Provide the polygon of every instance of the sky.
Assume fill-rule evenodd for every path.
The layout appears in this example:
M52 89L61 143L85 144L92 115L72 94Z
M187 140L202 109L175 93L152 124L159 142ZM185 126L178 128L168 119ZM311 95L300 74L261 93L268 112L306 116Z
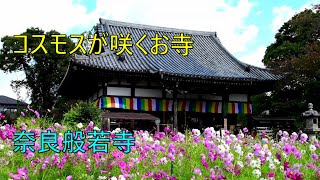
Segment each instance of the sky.
M79 34L84 31L90 30L95 24L99 22L99 18L135 23L167 27L184 29L216 32L223 45L239 60L252 65L260 67L264 67L262 61L266 48L275 41L274 36L283 23L287 21L293 16L306 8L310 8L312 4L319 4L320 0L208 0L163 0L159 1L141 0L57 0L30 0L26 1L18 0L0 0L0 5L1 9L0 13L1 21L0 36L20 34L30 27L38 27L46 31L55 30L67 34ZM17 80L25 78L23 72L19 72L7 74L0 70L0 95L5 95L17 99L17 94L11 89L10 82L13 80ZM21 89L20 95L24 101L30 102L26 89ZM3 46L0 41L0 48Z

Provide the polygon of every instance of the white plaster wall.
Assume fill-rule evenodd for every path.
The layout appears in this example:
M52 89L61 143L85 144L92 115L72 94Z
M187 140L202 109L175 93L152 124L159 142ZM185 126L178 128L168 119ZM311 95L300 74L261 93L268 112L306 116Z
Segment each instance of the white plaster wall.
M212 100L221 101L222 100L222 96L218 96L209 94L205 95L202 95L202 98L205 100Z
M248 100L248 95L246 94L230 94L229 97L229 101L234 101L243 102L247 102Z
M161 98L162 96L162 90L160 89L147 89L139 88L135 88L135 96L142 97L156 97Z
M116 87L107 87L107 95L120 96L130 96L131 94L131 90L130 88Z
M195 94L177 94L177 98L182 98L185 99L183 98L188 99L198 99L199 95Z

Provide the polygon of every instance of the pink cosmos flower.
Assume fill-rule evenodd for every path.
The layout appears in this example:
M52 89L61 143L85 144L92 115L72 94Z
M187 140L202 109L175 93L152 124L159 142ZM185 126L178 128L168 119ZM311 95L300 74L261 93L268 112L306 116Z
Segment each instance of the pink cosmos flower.
M269 178L274 178L275 177L275 173L268 173L267 176Z
M5 118L5 115L1 113L0 114L0 120Z
M303 133L300 135L300 139L302 142L306 142L308 138L307 134Z
M34 111L35 114L38 119L40 118L40 115L38 111Z
M193 139L194 143L196 143L196 144L200 143L200 139L199 136L194 136Z
M314 161L318 160L318 155L314 153L311 155L311 156L313 160L316 160Z
M26 180L30 180L27 174L28 174L29 171L27 167L26 166L23 168L17 168L17 170L18 174L9 173L9 176L15 180L25 179Z
M118 165L121 169L125 169L126 167L126 163L124 161L120 161L119 160Z
M287 155L291 153L291 145L290 144L286 144L283 149L284 153Z
M248 131L248 130L245 126L245 128L243 128L243 130L246 134Z
M34 119L32 119L31 122L32 124L36 124L36 120Z
M301 159L302 155L299 151L295 152L294 153L294 157L295 155L296 159Z
M203 158L202 159L201 161L203 165L207 170L209 168L209 164L206 162L206 158L205 157Z
M201 176L201 174L202 174L200 169L199 168L195 168L194 171L195 174Z
M72 176L70 175L66 177L66 180L72 180Z
M173 161L175 158L175 156L171 153L170 153L167 155L169 159Z
M276 152L276 157L280 162L281 160L281 154L278 152Z
M23 112L21 112L21 116L23 116L24 118L25 114L24 112Z
M285 161L284 164L284 171L288 171L286 170L289 169L289 162Z

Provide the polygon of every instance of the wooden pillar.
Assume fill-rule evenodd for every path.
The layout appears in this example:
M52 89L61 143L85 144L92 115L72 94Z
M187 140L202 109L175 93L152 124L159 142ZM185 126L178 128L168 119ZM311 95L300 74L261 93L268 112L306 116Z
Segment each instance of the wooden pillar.
M178 112L177 97L177 93L176 88L174 88L173 93L173 128L174 128L177 133L178 131Z
M102 129L102 130L106 130L110 131L110 118L108 118L104 116L102 116L102 127L101 125Z
M174 101L173 105L174 104L173 112L174 118L173 117L174 123L174 127L176 132L178 132L178 119L177 104L177 100L175 97Z
M227 104L229 100L229 94L224 94L222 97L222 111L224 123L224 127L222 128L227 129L228 122L227 115L227 109L226 111Z
M107 130L110 131L111 127L110 129L111 121L110 123L110 118L107 118Z

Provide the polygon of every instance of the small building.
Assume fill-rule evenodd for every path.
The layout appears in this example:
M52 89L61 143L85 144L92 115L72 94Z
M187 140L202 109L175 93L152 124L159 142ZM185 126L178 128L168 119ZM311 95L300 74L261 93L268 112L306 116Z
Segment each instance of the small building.
M201 128L210 126L226 128L237 123L237 114L242 113L250 115L253 111L250 96L272 90L275 83L280 77L265 69L252 66L238 60L223 46L215 32L208 32L169 28L144 25L100 19L96 27L96 33L99 38L105 38L108 46L103 46L101 55L75 55L70 63L66 75L59 88L59 94L82 100L96 101L99 108L115 113L149 113L161 120L160 124L171 125L180 131L186 128ZM121 36L121 32L125 37L130 33L132 47L126 47L132 52L132 56L126 51L119 55L122 46L115 50L111 50L110 44L115 43L111 39L111 35ZM183 49L179 51L171 46L173 39L177 39L182 33L191 37L192 47L186 56L182 55ZM158 54L155 50L155 38L160 36ZM139 123L129 118L134 126ZM119 45L124 42L118 41Z
M295 119L293 118L284 117L280 117L260 116L253 116L253 121L254 129L256 129L258 135L260 135L265 131L270 137L274 137L278 130L284 130L290 133L292 133L292 132L295 127Z
M16 112L17 110L26 108L28 104L24 102L2 95L0 95L0 112L8 112L6 113Z

